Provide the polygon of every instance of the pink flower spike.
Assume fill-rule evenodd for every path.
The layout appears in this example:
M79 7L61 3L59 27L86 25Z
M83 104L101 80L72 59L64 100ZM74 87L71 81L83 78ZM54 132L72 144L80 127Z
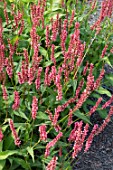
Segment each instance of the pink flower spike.
M8 98L8 96L6 88L3 84L2 86L3 98L5 100L9 99Z
M84 152L87 152L89 149L92 143L94 136L95 135L98 128L98 126L99 125L95 124L92 131L91 132L86 142L85 148Z
M51 46L52 50L51 51L51 59L54 64L55 67L56 65L56 60L54 56L55 45L53 43Z
M29 68L28 71L28 78L29 76L28 84L31 85L34 78L34 75L33 68Z
M46 129L46 125L41 125L40 127L39 125L40 138L40 140L42 140L46 141L47 137Z
M40 88L40 78L42 70L42 67L39 67L38 70L37 77L35 81L36 89L39 90Z
M59 134L51 141L46 145L45 156L46 157L48 157L50 153L50 148L54 146L57 142L63 135L62 131L61 133L60 131Z
M9 120L9 125L12 132L13 138L14 136L15 144L15 145L20 146L21 142L20 138L19 138L17 133L14 127L14 124L12 119Z
M18 91L14 91L14 104L12 105L12 109L15 110L17 110L19 107L20 103L20 99Z
M55 156L54 156L47 166L46 169L47 170L55 170L57 161L58 158Z
M108 48L108 44L107 46L106 44L102 52L101 57L102 58L105 56L107 48Z
M32 119L35 120L36 118L36 116L38 108L38 100L35 95L34 97L33 95L32 108Z
M0 128L0 143L2 141L4 136L2 132L2 128Z
M68 116L68 122L67 126L69 127L73 122L72 117L73 117L73 113L71 112L72 110L71 108Z
M101 102L102 100L102 98L99 98L94 106L90 109L89 114L90 116L94 113Z
M70 20L70 22L68 27L70 28L71 27L74 20L75 12L73 9Z
M49 48L50 46L50 42L49 35L50 33L49 26L46 26L46 47Z
M102 109L106 109L105 108L110 106L110 105L113 101L113 94L112 96L103 106L102 104Z

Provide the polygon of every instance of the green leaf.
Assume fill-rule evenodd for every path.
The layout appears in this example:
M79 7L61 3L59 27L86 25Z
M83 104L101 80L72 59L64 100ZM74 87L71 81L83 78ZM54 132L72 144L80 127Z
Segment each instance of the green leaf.
M72 167L70 162L68 161L69 162L65 162L64 165L64 169L67 170L72 170Z
M47 50L46 50L42 47L40 45L39 50L39 51L41 54L42 55L47 59L45 60L49 60Z
M19 39L18 35L17 35L12 38L14 39L11 39L11 43L14 44L15 44L15 42Z
M86 105L92 105L92 106L97 102L90 99L88 99L84 102L88 104Z
M111 74L107 75L106 73L105 76L105 77L108 81L109 82L105 84L109 85L107 86L112 85L113 87L113 75Z
M35 162L34 157L34 152L32 147L27 147L27 150L30 155L31 155L33 162L34 163Z
M14 142L14 140L11 134L5 138L4 143L4 149L6 150L11 149L13 149L9 147L12 147L15 145L12 146L12 145Z
M106 89L102 88L104 87L99 87L98 91L97 89L96 91L100 94L105 94L110 97L112 96L110 92Z
M2 151L3 143L3 141L1 141L0 144L0 153Z
M22 0L22 2L26 3L35 1L33 0Z
M29 41L27 40L20 40L18 46L20 48L28 48L29 45Z
M37 119L49 120L48 115L40 111L37 113Z
M8 151L4 151L0 152L0 160L2 160L6 159L10 156L18 153L18 151L12 150L6 150Z
M16 115L25 119L28 121L29 120L27 116L21 111L20 112L20 108L19 111L13 111L14 115Z
M46 90L46 86L42 85L41 85L40 89L42 94L43 95Z
M77 81L75 80L71 80L70 82L73 88L73 95L75 95L75 91L77 86Z
M5 165L6 160L0 160L0 170L4 170L3 169Z
M112 67L111 63L108 57L109 56L103 56L105 57L101 59L104 61L106 62L104 63L106 63Z
M86 123L88 123L92 125L92 124L87 116L86 116L81 112L79 111L81 110L76 110L78 111L74 112L74 115L81 119Z
M29 169L29 165L25 162L26 161L20 158L17 158L13 157L12 159L18 164L22 166L21 167L27 170Z
M98 110L98 112L101 118L105 119L107 116L107 111L105 110Z
M2 128L3 132L5 132L8 127L8 125L3 125ZM7 119L5 119L4 124L8 122L9 120L9 118L7 122Z
M55 58L61 57L59 56L62 56L62 52L59 52L55 53L54 57L55 55Z
M50 66L52 63L51 59L50 61L48 61L44 63L44 67Z
M92 93L92 95L93 97L98 99L98 98L102 97L100 95L96 93Z

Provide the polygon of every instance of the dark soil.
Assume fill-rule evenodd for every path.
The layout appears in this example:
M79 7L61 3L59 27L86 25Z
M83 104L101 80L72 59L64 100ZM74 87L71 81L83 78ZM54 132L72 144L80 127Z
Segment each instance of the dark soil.
M87 153L83 154L80 155L80 159L79 157L77 161L75 158L75 164L73 168L73 170L113 170L113 122L110 122L102 133L97 136L95 136L92 144L91 147Z

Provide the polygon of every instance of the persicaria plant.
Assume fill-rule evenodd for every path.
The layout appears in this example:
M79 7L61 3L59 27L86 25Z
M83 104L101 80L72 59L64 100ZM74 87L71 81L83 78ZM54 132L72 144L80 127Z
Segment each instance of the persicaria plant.
M110 78L105 76L105 72L104 67L105 63L113 65L113 43L111 40L113 37L113 27L110 23L113 10L113 0L104 0L101 5L100 13L97 19L92 24L90 16L96 12L98 5L98 1L96 0L90 2L70 1L65 1L61 0L60 2L41 0L36 1L30 0L14 1L16 0L0 0L0 81L1 85L0 92L1 95L0 102L0 163L1 169L17 170L22 169L30 170L43 169L47 170L72 169L72 161L78 159L80 151L87 152L91 146L94 136L102 132L110 120L113 113L113 105L108 111L108 108L113 101L112 93L103 87L103 78L107 80L111 84ZM103 123L99 124L91 122L91 117L96 112L104 119ZM104 101L101 94L105 94L109 97L108 101Z

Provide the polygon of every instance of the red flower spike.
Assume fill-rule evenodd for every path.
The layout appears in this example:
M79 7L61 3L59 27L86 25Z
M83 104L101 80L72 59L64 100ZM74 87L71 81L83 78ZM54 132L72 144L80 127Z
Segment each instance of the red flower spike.
M6 88L3 84L2 86L3 98L4 100L8 100L8 96Z
M99 125L95 124L86 142L85 147L84 153L85 151L86 153L89 149L91 145L95 134L96 134L98 127L98 126Z
M40 140L46 141L47 137L46 129L46 125L41 125L40 127L39 125L40 138Z
M14 91L14 105L13 103L12 108L13 110L17 110L19 108L20 104L20 99L18 91Z
M47 170L55 170L57 162L57 159L59 159L55 156L54 156L47 166L46 169Z
M38 107L38 100L35 95L34 97L33 95L32 106L32 119L35 120L36 118Z
M14 136L15 144L15 145L20 146L21 143L20 138L19 138L17 133L14 127L14 124L12 119L9 120L9 125L12 132L13 138Z
M46 145L45 156L46 157L48 157L50 153L50 148L54 146L57 142L63 135L62 131L61 133L60 131L59 134L51 141Z
M2 132L2 129L0 127L0 143L2 141L4 136Z
M112 107L111 105L110 110L107 117L105 119L102 125L97 129L96 134L97 135L102 132L110 121L111 119L112 114L113 116L113 105Z

